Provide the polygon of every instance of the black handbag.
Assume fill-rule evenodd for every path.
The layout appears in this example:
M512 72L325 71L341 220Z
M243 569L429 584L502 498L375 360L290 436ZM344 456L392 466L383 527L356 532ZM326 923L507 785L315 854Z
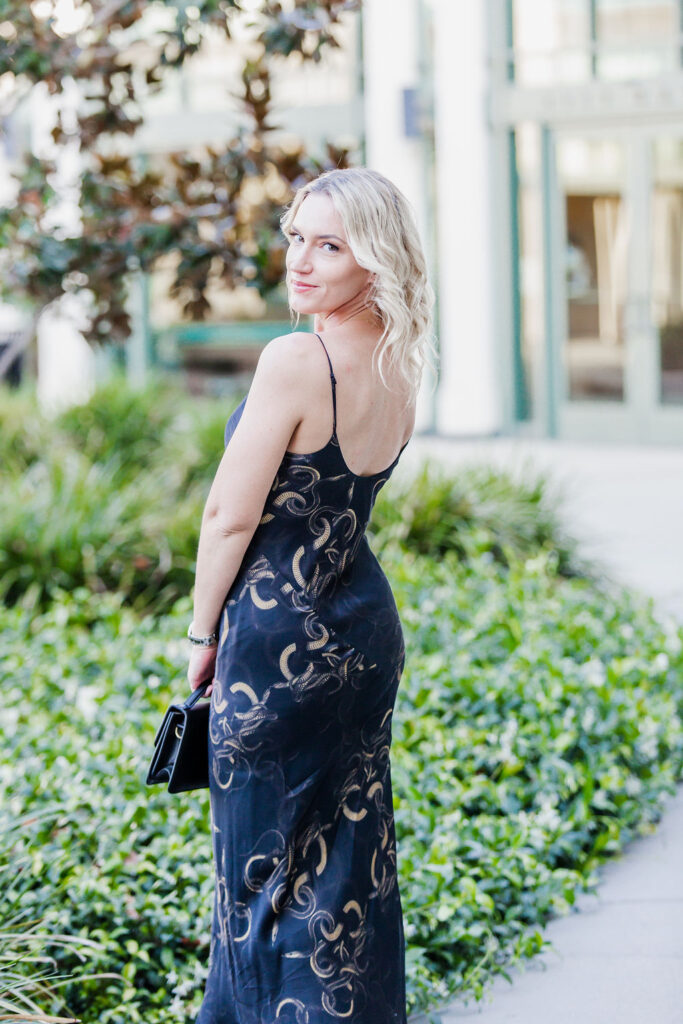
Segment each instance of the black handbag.
M206 680L198 686L182 705L172 704L167 710L155 737L155 748L146 780L146 784L168 783L168 791L172 793L209 787L208 727L210 700L198 703L210 681Z

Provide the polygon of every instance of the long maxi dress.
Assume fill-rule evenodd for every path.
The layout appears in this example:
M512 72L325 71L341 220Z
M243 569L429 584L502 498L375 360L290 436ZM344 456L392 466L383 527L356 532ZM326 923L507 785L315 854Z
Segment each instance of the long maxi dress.
M337 438L336 383L328 349L334 430L326 446L311 454L285 453L263 509L263 514L220 614L218 651L209 720L210 794L215 887L208 979L196 1024L405 1024L405 948L397 867L390 767L391 717L406 654L398 610L387 579L364 535L377 493L389 478L402 453L382 472L360 477L347 467ZM243 402L228 419L225 439L228 444L243 410Z

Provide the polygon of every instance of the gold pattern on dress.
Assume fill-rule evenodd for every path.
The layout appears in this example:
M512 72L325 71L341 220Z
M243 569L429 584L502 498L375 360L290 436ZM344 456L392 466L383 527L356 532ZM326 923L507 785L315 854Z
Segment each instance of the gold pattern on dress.
M223 696L223 687L220 679L216 678L213 684L212 695L211 695L214 712L217 714L221 714L226 709L228 701Z
M289 679L293 676L288 667L288 661L290 656L296 649L296 643L290 644L282 650L279 661L280 670L285 678Z
M331 1016L341 1019L349 1018L354 1012L356 997L364 991L363 976L367 968L366 938L367 932L364 913L357 900L348 900L342 909L342 919L336 920L330 911L321 909L314 914L309 923L309 931L315 942L310 961L313 971L323 982L322 1006Z
M247 696L254 706L259 703L259 699L252 687L243 682L236 682L230 686L230 691L233 693L243 693Z
M254 585L250 587L251 598L254 604L258 609L266 610L277 606L277 601L275 598L265 599L261 598L258 594L257 587Z
M351 820L357 822L363 820L367 814L367 808L362 808L358 811L353 811L345 801L342 805L342 809L345 816ZM347 796L354 792L360 792L360 786L356 785L351 785L347 791Z
M228 594L221 622L219 670L232 657L230 678L238 682L214 682L210 717L211 773L220 800L230 800L251 784L273 788L281 795L277 813L264 831L241 848L242 834L229 848L218 834L216 944L241 944L237 965L251 963L257 944L288 939L278 954L300 972L309 965L311 982L320 984L308 1007L283 984L282 998L248 1019L265 1024L320 1024L324 1021L366 1019L374 1000L369 937L381 919L374 908L382 907L396 885L396 854L388 774L392 708L378 720L371 712L351 750L343 748L327 779L327 763L316 762L307 774L290 776L280 751L284 727L297 728L297 704L321 692L343 735L350 715L374 700L374 683L391 688L402 668L396 661L394 680L376 677L366 656L343 637L347 619L333 618L334 598L339 591L341 615L357 616L348 584L353 583L353 565L365 537L364 526L351 506L356 485L346 472L323 477L313 465L297 463L295 455L278 469L259 525L277 547L280 527L292 515L300 519L304 541L275 568L257 541ZM365 878L335 878L340 854L334 838L352 833L350 822L363 822ZM267 643L268 676L257 669L259 646ZM286 932L289 917L306 922L300 932ZM363 487L359 515L365 521L369 488ZM279 623L277 614L264 614L278 605L290 612ZM315 801L318 788L326 797L329 786L329 803ZM374 482L372 500L385 480L385 476ZM318 485L334 484L329 496ZM330 754L335 754L330 728ZM236 957L235 947L225 956Z
M293 1019L287 1014L291 1024L309 1024L309 1015L305 1006L301 1000L288 997L280 1001L276 1009L276 1020L282 1020L282 1011L289 1007L293 1007L295 1011L295 1015Z
M327 863L327 846L323 837L318 835L318 841L320 846L321 858L320 862L315 868L316 874L320 875L324 870Z
M225 856L225 849L223 849L217 869L216 880L216 908L218 927L218 936L221 942L226 942L230 939L235 942L242 942L247 939L251 931L252 914L250 908L243 902L234 900L228 889L226 879Z
M305 549L302 544L296 551L292 561L292 573L297 583L302 587L306 587L306 581L302 575L299 567L301 559L305 553Z
M304 625L307 635L313 637L307 644L307 649L312 651L321 649L328 644L330 635L325 626L313 615L308 615ZM316 636L318 630L320 635Z
M228 636L229 628L229 623L228 610L226 606L223 618L223 626L220 638L219 647L219 651L223 646Z
M317 550L325 544L331 535L331 526L328 518L322 518L321 521L323 525L322 533L317 537L313 544L313 549ZM313 531L315 534L317 526L317 522Z

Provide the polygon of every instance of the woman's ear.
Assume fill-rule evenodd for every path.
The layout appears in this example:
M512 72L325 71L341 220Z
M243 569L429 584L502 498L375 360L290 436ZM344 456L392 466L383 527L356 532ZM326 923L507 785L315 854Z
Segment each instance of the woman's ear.
M376 284L377 276L374 272L368 272L364 286L362 290L364 295L369 296L374 292Z

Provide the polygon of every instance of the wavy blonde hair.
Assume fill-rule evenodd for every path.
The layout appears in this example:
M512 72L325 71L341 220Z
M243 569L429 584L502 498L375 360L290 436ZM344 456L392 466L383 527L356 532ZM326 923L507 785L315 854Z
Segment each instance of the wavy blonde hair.
M329 170L299 189L280 220L282 229L286 236L305 197L315 192L328 195L341 218L349 245L356 262L373 274L368 301L383 325L383 332L373 353L381 380L388 387L384 374L386 365L397 370L408 389L408 402L417 395L425 364L435 371L436 353L432 336L434 293L428 281L426 262L412 208L402 193L383 175L366 167Z

